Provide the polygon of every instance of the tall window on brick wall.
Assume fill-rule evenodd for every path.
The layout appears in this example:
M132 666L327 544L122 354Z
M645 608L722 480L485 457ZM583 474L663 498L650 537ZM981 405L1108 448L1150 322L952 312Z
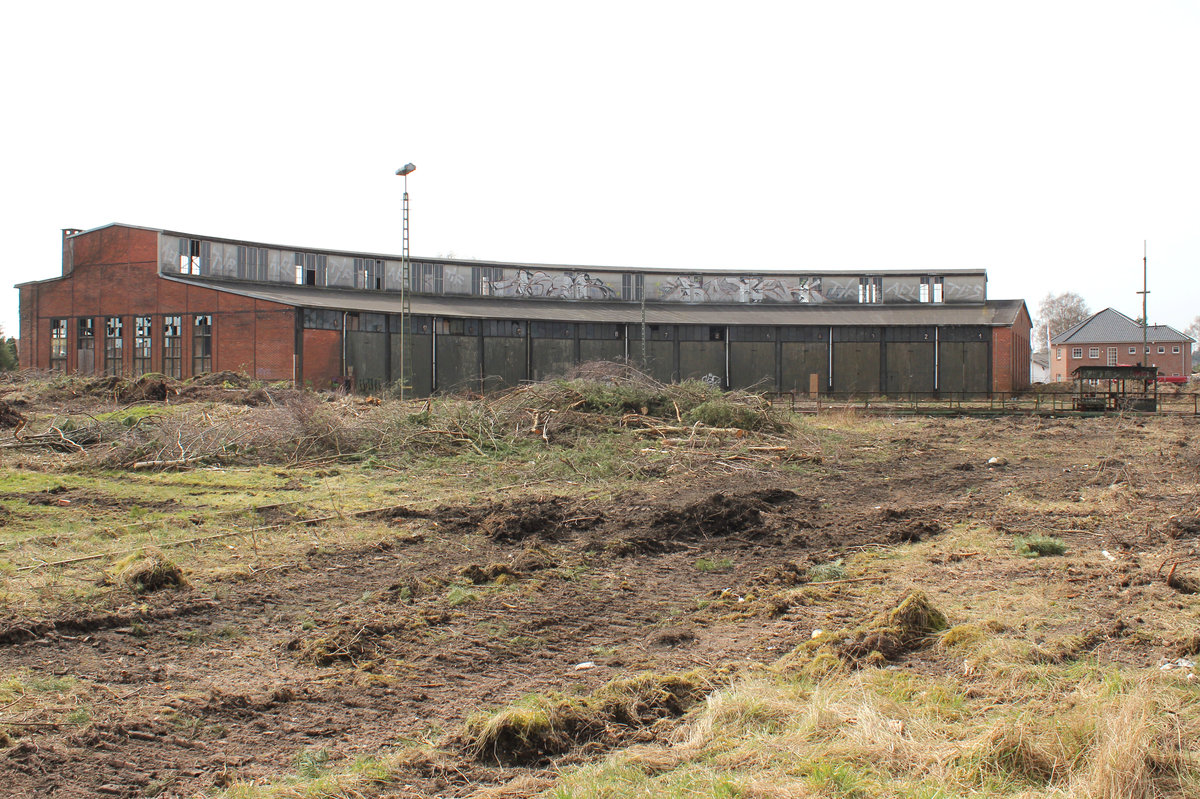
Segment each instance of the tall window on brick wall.
M882 302L882 281L881 277L862 277L859 281L859 303L878 303Z
M68 324L67 319L51 319L50 348L50 370L65 371L67 366L68 338Z
M380 260L369 258L354 258L354 264L355 284L358 289L379 290L383 289L384 264Z
M162 372L167 376L178 379L182 378L181 363L182 358L181 337L182 322L180 315L163 317L163 359Z
M246 246L237 246L237 276L243 279L263 281L268 280L268 249Z
M118 376L122 375L123 365L124 344L123 333L123 323L121 317L107 317L105 325L104 370L105 375Z
M152 371L152 320L150 316L135 316L134 321L134 345L132 366L134 376L140 376Z
M1108 366L1114 366L1118 365L1118 347L1109 347L1107 350L1107 360L1106 362Z
M212 315L194 315L192 353L193 361L192 374L197 375L212 372Z
M326 256L318 254L294 252L295 279L296 285L321 286L327 286Z
M944 283L942 277L929 276L921 278L920 293L919 298L920 302L940 303L944 301Z
M192 239L180 238L179 243L179 270L181 274L198 275L207 273L211 255L211 246L210 242Z
M95 327L93 318L79 318L77 322L77 371L81 374L94 374L96 350L95 343Z

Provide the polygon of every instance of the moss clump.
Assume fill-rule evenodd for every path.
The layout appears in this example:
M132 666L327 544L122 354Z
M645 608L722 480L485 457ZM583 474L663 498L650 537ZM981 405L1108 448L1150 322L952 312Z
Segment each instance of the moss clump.
M496 762L503 765L527 765L567 751L577 744L625 729L643 727L663 718L677 717L705 696L710 687L709 681L697 672L664 675L645 673L612 681L588 697L570 697L560 694L533 695L491 714L481 714L468 719L461 737L465 748L480 760Z
M849 667L877 666L896 660L908 653L928 645L934 635L947 629L949 625L944 615L930 604L925 594L920 591L912 591L893 606L878 613L864 623L848 631L823 632L811 640L801 644L780 660L779 666L788 671L809 674L820 662L820 671L826 673L832 671L830 657Z
M987 634L983 628L974 624L967 623L953 626L941 634L938 639L937 646L940 650L947 650L976 643L986 638Z
M1018 554L1024 557L1036 557L1059 556L1064 555L1067 550L1066 544L1060 539L1050 536L1030 536L1015 539L1014 545Z
M502 563L494 563L487 566L472 564L460 570L459 574L474 584L479 585L495 582L507 582L520 577L509 565Z
M179 566L169 559L157 548L148 548L140 553L132 554L113 565L106 574L104 583L110 585L123 585L138 593L147 593L169 588L185 587L187 583Z

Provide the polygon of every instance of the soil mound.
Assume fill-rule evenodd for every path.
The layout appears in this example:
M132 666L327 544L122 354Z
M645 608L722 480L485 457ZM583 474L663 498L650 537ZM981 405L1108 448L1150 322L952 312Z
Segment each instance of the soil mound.
M603 738L619 739L623 733L646 727L661 719L679 717L706 695L711 686L699 673L661 675L646 673L611 681L592 695L580 698L558 694L536 695L489 716L477 716L467 721L463 736L464 747L478 759L507 766L536 764L585 742Z
M253 381L246 375L226 370L198 375L187 382L192 385L205 386L214 386L228 388L245 389L250 387Z
M680 508L672 508L659 512L650 523L651 528L671 540L691 540L731 535L748 531L758 531L762 527L764 511L784 500L785 496L797 497L792 491L771 490L764 492L756 492L742 496L732 496L719 492Z
M599 517L594 516L586 519L571 519L571 504L563 498L551 496L526 498L508 502L492 503L477 508L455 507L442 507L434 511L433 518L446 529L457 532L478 532L498 542L510 543L534 537L553 539L569 529L577 529L583 523L596 521Z
M25 417L9 405L6 401L0 400L0 428L6 429L23 427L26 422Z
M119 401L125 403L144 401L162 402L166 400L171 390L165 379L153 377L148 375L140 378L132 384L120 380L120 386L117 392Z
M148 549L139 555L134 555L117 563L106 576L105 582L109 584L123 585L138 593L147 593L169 588L183 587L187 584L180 567L156 549Z

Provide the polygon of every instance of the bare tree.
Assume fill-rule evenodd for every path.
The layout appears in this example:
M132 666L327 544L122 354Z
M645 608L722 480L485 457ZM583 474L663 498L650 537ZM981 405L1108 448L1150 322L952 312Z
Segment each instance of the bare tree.
M1091 314L1086 302L1081 296L1071 291L1056 295L1049 294L1039 303L1033 335L1033 347L1038 350L1048 346L1048 340L1088 318Z
M1200 316L1198 314L1189 326L1184 329L1184 333L1199 341L1200 341Z

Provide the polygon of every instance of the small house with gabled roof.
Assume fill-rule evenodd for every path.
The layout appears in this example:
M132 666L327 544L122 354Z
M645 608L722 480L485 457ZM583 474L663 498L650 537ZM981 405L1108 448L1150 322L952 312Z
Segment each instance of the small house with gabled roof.
M1145 331L1139 322L1112 308L1105 308L1051 339L1050 373L1053 382L1068 381L1075 369L1081 366L1128 366L1141 365L1157 367L1159 375L1167 377L1184 377L1190 374L1192 346L1196 340L1167 325L1149 325Z

